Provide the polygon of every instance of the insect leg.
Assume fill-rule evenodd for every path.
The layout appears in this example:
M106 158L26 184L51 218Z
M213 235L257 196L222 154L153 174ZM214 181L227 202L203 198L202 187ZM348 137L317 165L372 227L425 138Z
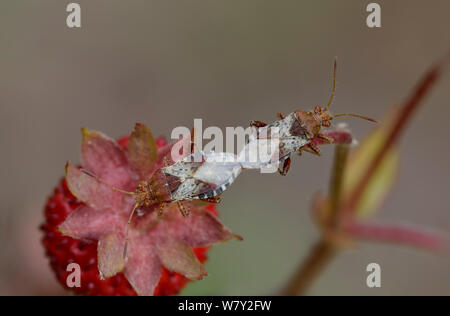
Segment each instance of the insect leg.
M191 141L190 139L191 143L190 154L194 153L195 145L195 128L192 128L191 137Z
M288 157L283 161L283 165L281 169L279 166L278 171L282 176L286 176L290 168L291 162L291 161L290 157Z
M267 125L268 124L261 121L251 121L250 124L251 128L253 126L258 128L263 127Z
M320 133L316 135L316 137L321 139L328 143L332 144L333 142L334 144L334 140L332 138Z
M309 149L311 149L313 153L319 156L321 155L321 153L319 149L315 144L309 143L308 145Z
M217 204L221 202L221 198L218 196L215 197L202 199L199 199L204 202L207 202Z
M158 217L161 217L163 213L163 211L166 205L167 204L162 202L159 204L158 211Z
M189 211L185 208L181 201L176 201L178 206L179 210L183 217L187 217L189 215Z
M126 234L125 243L123 253L123 257L124 261L126 259L128 243L129 238L128 240L129 229L132 219L132 218L134 214L136 209L138 208L139 204L136 203L133 208L131 212L127 223Z
M317 146L310 143L311 144L306 145L302 147L298 150L298 154L301 155L303 151L319 156L322 154Z

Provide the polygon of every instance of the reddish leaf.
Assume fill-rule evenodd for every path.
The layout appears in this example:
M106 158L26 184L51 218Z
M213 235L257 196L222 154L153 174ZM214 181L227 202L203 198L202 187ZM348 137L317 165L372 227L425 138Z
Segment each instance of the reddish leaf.
M93 209L86 206L82 206L70 214L62 224L58 228L62 233L76 239L93 239L98 240L103 235L109 232L116 230L120 231L123 227L121 218L109 210L105 209Z
M198 260L191 247L180 241L169 237L162 240L157 244L158 255L162 263L168 270L177 272L193 280L200 280L206 273L203 265Z
M98 242L98 268L101 278L104 279L111 277L122 271L125 265L123 254L123 250L125 245L125 237L120 233L112 232L102 236Z
M96 209L109 208L113 206L111 202L118 201L113 197L117 194L112 190L92 177L84 173L77 168L67 163L65 168L66 174L66 179L69 189L73 195L91 207Z
M112 139L97 131L91 131L83 127L82 132L83 137L81 150L82 156L83 167L92 173L101 178L111 185L126 189L131 189L128 186L133 175L130 171L130 169L126 155L123 149Z
M162 265L156 251L152 245L148 245L140 240L136 239L128 246L128 255L125 270L125 275L130 283L138 294L148 296L153 294L156 286L160 279L162 271Z
M182 216L174 206L171 211L166 211L164 214L164 221L161 221L159 230L166 232L172 236L174 236L179 240L184 242L192 247L207 246L226 241L234 238L242 241L242 237L233 233L226 227L222 224L218 218L207 211L202 207L198 206L195 208L191 207L190 215L186 218Z

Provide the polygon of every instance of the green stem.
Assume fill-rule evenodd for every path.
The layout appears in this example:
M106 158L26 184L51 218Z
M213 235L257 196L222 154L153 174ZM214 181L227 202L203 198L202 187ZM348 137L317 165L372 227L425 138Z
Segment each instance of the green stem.
M331 240L324 235L311 249L307 257L300 265L281 294L286 296L303 295L331 261L339 250L339 247ZM349 144L338 144L335 148L333 171L330 183L330 211L328 219L329 227L335 231L339 230L339 205L341 196L344 173L349 151Z
M330 182L329 192L330 200L330 215L329 213L330 227L335 229L339 226L340 212L340 205L342 194L344 173L345 171L349 150L350 144L340 144L335 146L335 150L332 176Z

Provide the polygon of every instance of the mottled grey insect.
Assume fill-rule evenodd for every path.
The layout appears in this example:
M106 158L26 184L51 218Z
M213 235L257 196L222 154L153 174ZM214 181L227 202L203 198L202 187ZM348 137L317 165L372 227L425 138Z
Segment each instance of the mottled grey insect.
M303 151L318 155L320 155L320 151L318 147L310 141L314 138L319 138L328 143L333 143L332 139L321 133L321 127L331 127L331 122L335 117L348 116L356 117L375 122L375 120L364 116L353 114L339 114L332 116L328 111L334 98L335 92L335 83L337 67L337 58L334 62L333 83L332 92L328 103L326 107L316 106L313 111L308 111L298 110L286 116L281 113L278 113L279 120L269 124L259 121L252 121L250 125L258 128L257 135L271 135L270 129L277 128L279 131L279 158L280 166L278 170L281 175L286 175L290 167L292 153L297 153L301 155ZM262 138L258 137L255 139L259 140Z

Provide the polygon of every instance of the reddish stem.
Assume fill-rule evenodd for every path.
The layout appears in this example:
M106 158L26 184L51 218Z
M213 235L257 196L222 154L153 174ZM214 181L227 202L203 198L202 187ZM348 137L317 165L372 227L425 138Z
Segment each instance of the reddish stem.
M375 173L377 168L388 151L398 139L414 112L418 107L429 92L438 79L441 73L443 62L436 65L430 70L425 75L404 105L397 114L396 122L394 123L386 142L384 145L372 161L367 171L364 176L351 194L344 206L345 210L353 211L355 210L360 198L365 190L369 182Z

